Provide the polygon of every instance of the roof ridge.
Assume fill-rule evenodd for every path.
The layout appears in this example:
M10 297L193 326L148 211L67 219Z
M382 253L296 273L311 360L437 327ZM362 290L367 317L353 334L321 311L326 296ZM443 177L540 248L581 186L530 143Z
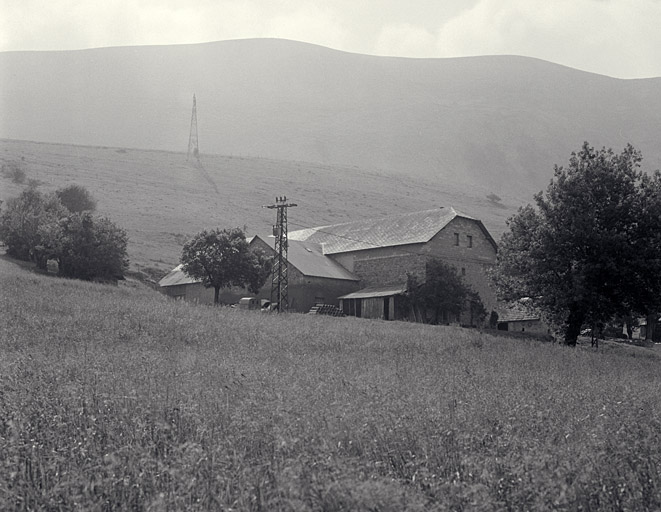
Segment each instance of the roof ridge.
M394 218L400 218L409 216L418 215L425 213L434 212L445 209L445 207L441 207L424 210L420 210L402 213L394 213L377 217L371 217L360 220L354 220L345 222L313 227L303 228L296 230L290 231L289 234L299 232L311 230L318 231L325 229L368 222L372 222ZM447 209L456 215L472 219L472 217L457 211L452 205Z

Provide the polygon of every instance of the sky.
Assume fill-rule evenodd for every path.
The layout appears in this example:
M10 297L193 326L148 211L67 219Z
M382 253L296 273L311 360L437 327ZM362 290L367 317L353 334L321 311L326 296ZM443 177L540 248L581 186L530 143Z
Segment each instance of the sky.
M0 51L29 50L69 50L112 46L180 44L247 38L277 37L313 43L345 51L375 55L427 58L509 54L535 57L579 69L619 78L661 77L661 0L177 0L0 0Z

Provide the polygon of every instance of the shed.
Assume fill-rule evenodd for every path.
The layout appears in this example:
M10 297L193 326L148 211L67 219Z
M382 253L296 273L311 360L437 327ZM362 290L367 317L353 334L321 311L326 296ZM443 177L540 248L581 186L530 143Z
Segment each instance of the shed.
M541 314L535 309L528 305L525 299L521 301L513 302L504 307L499 317L497 326L498 330L520 332L544 333L548 333L548 327L543 321Z
M402 295L406 290L406 285L394 285L396 286L373 287L368 287L346 295L339 297L340 307L345 315L366 318L390 320L398 319L398 297Z

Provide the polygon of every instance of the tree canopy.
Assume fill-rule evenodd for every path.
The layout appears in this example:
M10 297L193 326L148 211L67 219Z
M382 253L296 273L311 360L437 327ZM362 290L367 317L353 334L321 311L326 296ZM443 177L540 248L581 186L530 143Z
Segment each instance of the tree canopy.
M88 190L84 187L79 185L74 184L57 190L55 193L64 207L72 213L80 213L84 211L96 211L96 201Z
M661 176L658 171L649 175L640 171L641 154L629 144L619 155L608 149L596 150L586 142L578 153L572 153L567 168L556 166L554 176L545 193L535 194L535 204L522 207L508 222L509 231L501 239L494 276L501 298L511 300L529 296L555 325L563 327L565 343L574 346L583 323L605 322L615 315L646 314L658 309L661 292Z
M264 284L270 272L270 261L263 253L252 250L246 240L244 232L239 228L225 229L204 230L196 235L183 246L181 259L182 269L188 275L201 281L205 287L214 287L214 303L218 304L220 289L234 286L241 287L247 287L250 292L257 293Z
M63 206L56 194L43 194L34 188L27 188L17 197L8 200L0 215L0 239L6 244L9 255L22 260L33 261L41 268L46 268L47 260L52 259L58 261L59 275L89 280L95 278L114 279L122 276L128 265L126 232L107 219L95 217L89 212L73 213Z
M18 259L29 261L34 261L40 264L42 259L41 251L49 234L45 231L45 226L53 226L67 213L57 197L53 194L43 194L35 188L27 188L17 197L8 199L0 216L0 238L6 245L7 254Z
M423 312L423 318L433 324L448 323L452 317L459 318L463 311L470 310L470 323L480 324L486 316L486 311L478 294L472 290L470 286L465 283L455 268L436 258L430 258L426 264L425 280L421 283L415 276L409 275L407 281L407 294L409 305Z
M127 248L127 234L123 229L119 228L107 218L95 217L89 212L72 214L60 220L59 227L54 238L53 251L59 265L59 273L63 276L89 280L96 278L107 279L111 280L122 276L128 267Z

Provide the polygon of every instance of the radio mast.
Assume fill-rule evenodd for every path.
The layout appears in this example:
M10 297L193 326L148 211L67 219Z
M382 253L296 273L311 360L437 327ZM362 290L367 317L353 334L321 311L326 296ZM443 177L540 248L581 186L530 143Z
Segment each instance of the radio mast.
M197 120L196 97L194 93L193 98L193 105L192 110L190 131L188 147L187 161L189 160L192 154L195 159L199 161L198 131Z

